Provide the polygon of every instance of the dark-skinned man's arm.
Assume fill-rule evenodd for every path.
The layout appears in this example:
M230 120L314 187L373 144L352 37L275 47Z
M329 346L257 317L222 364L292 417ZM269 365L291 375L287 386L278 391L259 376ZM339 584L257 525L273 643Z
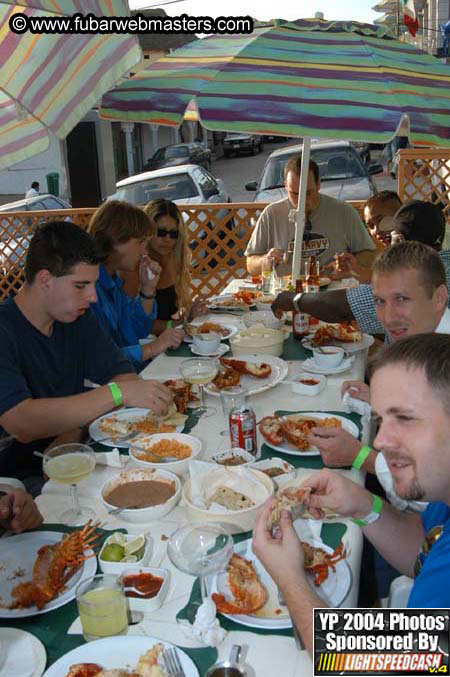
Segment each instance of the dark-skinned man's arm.
M355 319L347 298L346 289L341 289L315 293L303 293L298 304L301 311L310 314L323 321L332 323L343 322L349 322ZM282 292L277 297L271 306L272 311L277 317L281 317L281 313L294 310L293 300L296 295L296 292Z

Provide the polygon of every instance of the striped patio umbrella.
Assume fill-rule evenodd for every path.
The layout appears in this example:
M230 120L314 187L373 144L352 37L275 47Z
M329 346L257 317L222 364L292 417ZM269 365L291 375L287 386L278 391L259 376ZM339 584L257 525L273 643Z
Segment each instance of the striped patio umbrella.
M0 0L0 170L45 150L49 144L49 130L62 140L93 106L97 104L103 93L112 87L142 59L142 53L136 37L129 34L52 34L26 32L18 34L11 31L10 22L18 13L30 17L68 17L78 12L85 15L90 12L96 16L129 16L127 0Z
M403 113L409 114L412 143L416 145L450 145L450 69L447 65L409 44L395 40L388 27L350 22L334 22L315 19L303 19L294 22L276 21L269 23L257 23L252 34L215 36L198 40L155 62L105 95L102 100L100 115L106 119L154 123L178 127L191 99L195 100L201 123L208 129L299 136L324 137L386 143L393 137Z

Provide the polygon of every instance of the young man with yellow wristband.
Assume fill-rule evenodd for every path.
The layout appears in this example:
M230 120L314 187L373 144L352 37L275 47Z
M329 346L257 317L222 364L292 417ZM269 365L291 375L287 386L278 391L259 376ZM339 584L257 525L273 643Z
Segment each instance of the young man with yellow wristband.
M447 582L450 565L450 335L428 333L416 335L395 343L378 354L371 368L371 404L381 424L373 445L382 449L393 477L395 492L405 500L429 501L424 513L401 511L386 503L340 473L326 468L305 480L303 486L311 489L308 508L313 517L322 518L325 510L331 510L356 522L379 553L401 573L414 578L407 608L450 608L450 587ZM304 566L303 548L292 525L290 514L283 512L280 524L281 534L274 538L267 525L273 503L269 500L257 521L253 536L253 550L275 582L286 601L292 619L309 651L313 649L312 621L314 608L326 606L308 583Z
M36 494L43 482L41 459L32 454L34 450L43 451L58 438L79 437L80 429L99 416L121 405L149 408L159 414L165 413L173 398L169 390L160 383L139 379L129 361L123 356L110 337L103 332L88 306L96 300L95 284L98 276L98 256L95 244L90 235L74 224L62 221L48 223L36 230L30 242L25 263L26 282L16 296L0 304L0 425L13 439L10 446L0 454L0 474L22 480L29 490ZM84 387L87 379L101 385L94 389Z

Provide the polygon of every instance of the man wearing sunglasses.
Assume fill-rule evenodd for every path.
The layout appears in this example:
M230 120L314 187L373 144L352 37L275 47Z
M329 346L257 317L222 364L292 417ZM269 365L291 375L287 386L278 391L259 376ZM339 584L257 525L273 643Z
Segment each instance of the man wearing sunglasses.
M400 511L341 474L325 469L307 479L304 486L311 487L309 510L316 519L322 519L327 508L353 520L378 551L401 573L414 578L407 608L448 608L450 604L450 587L447 582L450 563L450 336L440 334L419 334L393 344L378 354L371 368L371 402L380 424L375 443L384 453L393 477L396 491L403 499L429 501L426 510L421 514ZM284 512L281 518L281 534L274 538L267 525L273 499L270 499L258 519L253 534L253 550L279 588L287 604L292 619L309 651L313 650L312 618L314 608L327 606L309 586L304 569L303 549L294 529L289 513Z

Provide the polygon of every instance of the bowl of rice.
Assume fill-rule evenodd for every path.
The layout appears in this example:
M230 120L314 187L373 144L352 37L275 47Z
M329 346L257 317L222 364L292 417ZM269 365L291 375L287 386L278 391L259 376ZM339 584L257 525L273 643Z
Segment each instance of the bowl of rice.
M182 475L188 471L188 461L199 456L202 448L202 444L201 440L194 436L181 433L160 433L138 438L136 445L130 443L129 453L134 463L140 467L147 468L163 468L178 475ZM179 460L164 461L168 457L174 457Z

